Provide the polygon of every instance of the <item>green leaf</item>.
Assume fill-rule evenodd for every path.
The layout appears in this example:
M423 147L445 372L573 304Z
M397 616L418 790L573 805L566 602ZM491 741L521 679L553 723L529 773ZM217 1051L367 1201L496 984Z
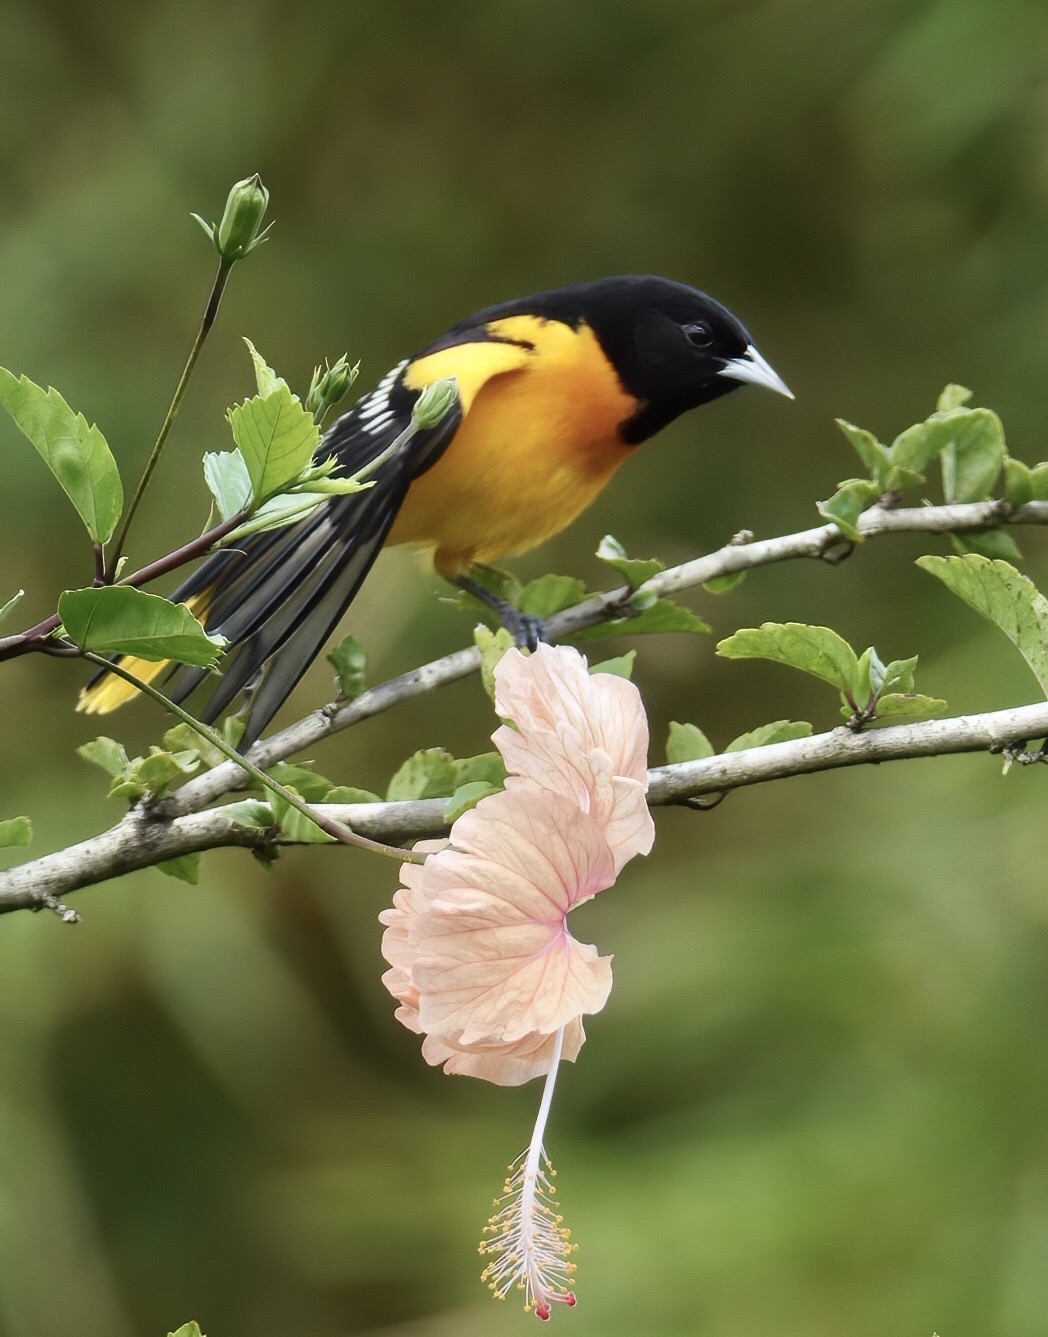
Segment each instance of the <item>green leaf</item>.
M747 574L747 570L741 570L717 577L703 583L702 588L711 594L718 595L730 592L744 580Z
M215 501L219 516L223 521L228 520L250 506L253 491L251 479L242 453L238 449L228 452L208 452L203 455L203 465L205 482Z
M316 823L290 804L280 795L270 792L269 802L278 825L280 833L286 841L298 844L336 843L335 838L322 830ZM289 786L296 793L294 786Z
M195 886L199 884L199 875L202 856L199 852L195 852L162 862L155 865L156 869L167 876Z
M446 809L446 818L449 823L453 823L465 812L475 807L483 798L499 792L498 787L487 784L481 780L467 783L458 787L449 800Z
M456 787L457 778L455 761L444 749L432 748L418 751L404 762L390 781L386 797L390 801L445 797L452 795Z
M122 653L153 661L172 659L185 664L210 669L214 669L227 642L222 636L209 636L186 606L130 587L110 586L63 592L59 599L58 610L65 634L81 648L103 655Z
M952 437L945 449L943 463L944 493L947 503L966 503L988 498L1000 474L1006 454L1003 426L998 416L990 410L981 409L957 409L942 420L952 427Z
M671 721L666 746L667 761L672 764L709 758L715 755L715 750L704 732L694 724Z
M331 652L327 657L335 671L336 680L342 698L347 701L352 701L364 691L366 684L366 653L363 646L351 635L346 635Z
M490 752L455 761L456 786L460 787L468 783L481 782L497 788L503 786L507 774L504 761L498 752Z
M278 783L286 787L292 788L309 804L325 801L327 796L334 787L331 781L307 767L283 762L279 762L268 768L267 774ZM271 798L271 791L265 791L265 797L268 802Z
M270 804L256 799L247 799L228 804L221 808L221 812L236 824L252 829L267 830L277 823Z
M249 536L274 531L288 526L300 520L327 501L327 494L319 492L298 493L292 492L270 498L255 510L250 517L228 534L223 540L223 546L228 547Z
M914 674L919 657L915 656L907 659L892 661L883 667L883 674L880 682L875 684L875 689L878 693L897 692L905 694L912 694L914 690Z
M1023 462L1008 456L1004 461L1004 483L1006 500L1013 506L1021 506L1033 500L1033 470Z
M1031 471L1032 500L1048 500L1048 462L1039 462Z
M690 610L668 599L660 598L655 604L634 616L597 624L578 632L573 639L580 641L592 641L616 636L667 633L710 633L711 627Z
M25 377L17 378L10 372L0 367L0 402L44 460L78 512L94 542L104 544L111 538L119 520L123 504L123 492L118 468L105 439L95 426L88 424L82 415L74 412L58 392L52 388L46 391Z
M725 749L726 753L734 752L812 736L814 726L804 721L779 720L764 725L738 736Z
M149 793L160 794L172 784L197 770L199 766L199 758L192 752L172 753L153 746L147 756L134 762L128 773L128 782Z
M883 676L883 666L873 647L869 647L858 659L853 674L851 689L846 694L849 706L852 702L860 710L866 709L876 689L875 682L874 661L877 666L877 677Z
M195 755L206 768L214 767L226 759L225 754L208 740L186 723L180 723L165 732L163 736L164 747L168 752L177 753L185 752Z
M997 415L986 409L956 408L949 412L936 414L924 422L910 427L897 438L891 449L892 464L921 473L938 455L943 454L944 493L948 502L978 500L988 495L1002 467L1006 452L1002 425Z
M231 409L227 415L234 439L244 458L251 481L255 502L262 502L280 493L309 466L320 440L320 434L314 419L293 396L285 384L266 395L254 397Z
M153 746L146 757L137 757L129 761L120 770L116 769L124 749L117 754L110 749L100 748L96 756L89 756L86 749L95 746L89 743L85 749L80 749L81 754L100 765L115 777L108 792L108 797L125 797L135 803L147 795L160 795L176 782L191 774L199 768L200 758L192 751L170 752ZM95 744L111 744L113 740L97 739Z
M179 1328L176 1332L168 1334L168 1337L204 1337L198 1324L194 1321L186 1324Z
M264 397L281 388L289 389L286 381L275 373L262 357L249 339L245 337L244 342L250 354L255 372L258 395Z
M0 622L1 624L14 609L24 596L24 590L20 589L8 600L0 607Z
M1029 580L1008 563L998 560L992 561L974 554L961 557L922 557L916 562L919 567L940 579L954 593L1004 632L1024 657L1044 692L1048 697L1048 601Z
M246 720L235 716L227 716L216 729L229 747L237 747L246 729Z
M930 718L944 715L948 708L946 701L919 694L906 693L904 694L887 694L880 697L876 709L876 719L885 722L896 722L909 719Z
M948 383L937 399L937 412L947 413L968 403L974 393L969 389L957 383Z
M869 471L873 479L881 484L890 464L890 455L888 449L870 432L853 425L838 417L836 423Z
M335 786L326 794L324 802L331 804L357 804L378 803L383 801L379 795L367 790L350 786Z
M521 612L541 618L547 618L578 603L584 598L586 591L585 583L577 578L548 574L530 582L522 591L517 606Z
M33 832L31 820L23 815L15 818L0 820L0 848L26 847L31 843Z
M602 539L596 551L596 556L614 568L623 578L632 591L665 569L665 564L658 559L630 559L622 545L610 534Z
M908 428L894 440L890 452L892 465L922 475L929 464L935 459L952 438L951 431L941 419L932 418Z
M881 490L877 484L866 480L853 479L842 483L838 491L830 499L817 502L818 511L828 520L837 525L843 535L852 542L862 542L863 537L857 526L859 516L880 494Z
M481 654L481 675L484 689L490 699L494 700L495 689L494 670L501 658L514 644L512 635L504 627L494 631L479 623L474 629L474 641Z
M973 552L990 560L1004 560L1014 564L1023 560L1021 551L1009 533L1002 529L989 529L991 530L968 532L964 534L949 534L950 545L959 557Z
M851 692L859 660L851 647L835 632L825 627L794 623L783 624L767 622L757 629L743 629L718 643L716 650L719 655L732 659L751 658L766 659L792 667L828 682L843 692Z
M892 464L884 478L884 491L889 492L904 492L920 488L926 481L924 475L913 470Z
M594 675L600 673L605 673L631 680L636 654L636 650L631 650L622 655L611 658L589 666L589 674Z
M76 748L77 754L86 761L99 767L114 777L123 776L131 763L123 746L109 737L101 736Z

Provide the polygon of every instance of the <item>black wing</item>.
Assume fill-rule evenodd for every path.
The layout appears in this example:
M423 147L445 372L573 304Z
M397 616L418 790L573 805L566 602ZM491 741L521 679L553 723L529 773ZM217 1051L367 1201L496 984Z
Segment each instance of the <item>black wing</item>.
M256 740L312 662L354 598L382 546L413 479L437 461L462 419L457 408L436 428L418 433L370 475L371 487L357 494L335 497L286 530L250 537L233 552L220 552L208 560L170 597L177 602L200 596L207 601L202 620L209 633L223 635L230 643L219 684L200 716L211 723L243 692L252 691L242 749ZM403 363L331 427L321 447L320 457L336 456L344 475L352 475L378 458L408 426L416 395L402 387ZM183 666L174 671L167 690L175 701L183 701L209 674Z

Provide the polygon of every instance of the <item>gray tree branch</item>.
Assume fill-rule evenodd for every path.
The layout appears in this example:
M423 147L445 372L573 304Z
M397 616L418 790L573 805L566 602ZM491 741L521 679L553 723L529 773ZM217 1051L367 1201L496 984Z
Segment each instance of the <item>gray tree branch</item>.
M984 714L855 732L842 727L814 737L652 770L650 800L653 805L675 804L766 781L845 766L960 752L995 751L1048 735L1048 702ZM167 800L133 810L107 832L0 874L0 914L18 909L55 909L58 896L186 854L226 846L258 847L273 843L273 834L238 826L212 804L246 784L248 777L235 763L227 762L188 782ZM351 703L333 703L253 746L248 756L263 769L313 746L324 738L479 669L479 653L472 647L441 658L365 692ZM656 575L645 587L662 596L697 586L714 578L785 560L826 556L844 541L836 526L830 524L762 541L740 537L721 549ZM1048 501L1016 508L994 501L961 505L894 509L874 507L861 516L859 527L865 539L897 532L938 533L974 531L1001 524L1048 524ZM447 830L444 799L357 805L317 805L324 812L370 838L395 844L439 834ZM625 588L594 596L548 621L554 640L623 615L630 592Z
M652 806L667 806L773 780L844 767L976 751L996 752L1048 735L1047 702L993 712L855 732L843 726L816 736L654 769L649 772L649 801ZM276 833L237 825L220 807L167 820L148 808L137 808L105 833L0 875L0 914L18 909L54 908L57 899L75 890L182 855L227 846L257 848L289 843ZM372 804L317 804L319 812L374 840L397 843L447 834L445 798Z

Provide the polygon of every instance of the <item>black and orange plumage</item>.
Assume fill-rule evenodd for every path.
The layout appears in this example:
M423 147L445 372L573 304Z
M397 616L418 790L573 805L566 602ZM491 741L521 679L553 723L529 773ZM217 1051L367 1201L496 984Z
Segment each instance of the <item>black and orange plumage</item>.
M489 563L534 547L571 524L639 445L681 414L749 382L789 395L734 314L700 291L659 277L619 277L555 290L478 311L392 370L326 433L320 455L335 456L343 473L354 474L386 451L410 422L413 406L426 386L444 377L456 377L459 405L438 427L417 434L373 473L374 486L362 493L334 497L293 527L255 537L206 561L171 597L188 603L209 629L230 641L221 681L201 714L212 722L243 693L251 689L243 747L258 737L336 627L385 543L429 545L440 574L462 584L474 562ZM106 714L135 693L112 674L87 686L79 708ZM176 701L186 698L206 675L184 667L174 669L167 691ZM134 662L130 667L152 680L170 666Z

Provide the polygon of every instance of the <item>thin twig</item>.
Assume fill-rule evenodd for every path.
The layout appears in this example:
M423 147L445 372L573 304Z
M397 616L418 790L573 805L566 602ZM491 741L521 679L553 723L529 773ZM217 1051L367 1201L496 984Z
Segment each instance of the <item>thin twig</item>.
M234 262L222 257L219 264L197 334L155 443L128 506L113 546L109 566L111 572L116 570L134 517L176 418L184 395L206 338L215 321L224 291Z
M424 860L406 850L360 836L345 825L317 811L294 791L279 783L250 761L239 755L220 733L200 721L154 687L130 672L120 664L88 651L80 651L83 658L115 675L152 699L224 754L234 764L263 787L276 795L337 842L358 847L396 860L420 863Z
M245 509L175 550L139 569L115 583L137 588L207 554L248 517L249 511ZM54 653L48 638L60 625L60 618L55 613L22 633L0 641L0 661L35 652ZM96 576L95 585L105 583Z

